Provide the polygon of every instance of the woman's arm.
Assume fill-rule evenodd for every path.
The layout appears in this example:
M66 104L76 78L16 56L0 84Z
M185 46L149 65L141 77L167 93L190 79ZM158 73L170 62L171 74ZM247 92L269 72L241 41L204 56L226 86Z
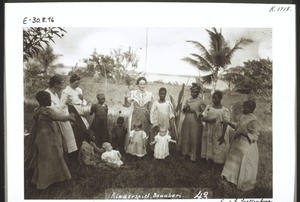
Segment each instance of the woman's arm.
M206 117L203 117L202 120L203 122L210 123L216 123L217 118L210 119Z
M224 125L229 125L231 128L236 129L236 123L231 122L227 121L224 120L224 121L219 122Z
M102 148L96 147L98 146L94 143L96 142L93 142L89 143L93 146L95 154L96 153L103 153L104 151L104 149Z
M108 113L108 107L105 103L105 114L107 117Z
M249 131L247 135L251 141L253 143L258 140L259 134L260 136L259 129L260 129L259 122L256 120L249 122L247 126L248 131Z
M221 137L218 139L219 145L223 144L225 141L225 137L224 139L226 132L227 128L227 124L222 124L221 128L222 126L222 130Z
M153 145L157 143L157 141L155 140L151 142L150 141L150 145Z
M132 94L134 92L130 92L125 94L124 102L123 106L126 107L130 107L131 105L132 98L131 100Z
M84 163L86 165L90 165L95 166L96 164L96 162L91 160L92 155L89 151L88 149L83 146L82 145L80 152L81 153L80 158Z
M227 126L229 125L225 124L221 123L223 122L218 123L221 124L222 130L221 137L217 140L219 141L219 145L220 145L225 142L225 135L227 130ZM223 108L222 111L222 121L224 121L228 122L230 119L230 113L228 109L227 108Z
M120 159L122 158L121 154L118 150L117 153L117 154Z
M156 102L154 102L150 111L150 121L153 126L154 127L158 125L158 114L156 104Z
M66 115L61 113L56 112L55 109L48 107L43 113L53 121L74 121L75 119L75 115L73 114Z
M95 105L92 105L91 108L89 115L90 114L91 117L94 113L95 111Z

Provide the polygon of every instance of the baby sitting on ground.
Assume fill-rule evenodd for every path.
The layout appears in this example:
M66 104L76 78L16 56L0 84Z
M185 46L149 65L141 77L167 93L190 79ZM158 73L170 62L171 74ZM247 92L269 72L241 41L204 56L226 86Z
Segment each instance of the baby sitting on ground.
M121 155L119 151L113 149L110 143L108 142L104 142L102 145L102 146L105 150L105 152L101 155L101 159L106 162L110 164L115 167L119 167L124 164L123 163L121 160Z

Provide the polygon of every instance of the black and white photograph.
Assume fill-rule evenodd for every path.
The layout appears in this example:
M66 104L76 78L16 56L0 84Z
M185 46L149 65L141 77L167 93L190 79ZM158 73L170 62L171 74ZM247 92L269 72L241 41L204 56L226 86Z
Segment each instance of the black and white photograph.
M258 198L272 198L272 29L260 28L123 28L93 28L29 27L24 29L23 37L24 49L24 102L25 160L25 198L48 198L103 199L107 197L121 197L125 194L151 199L156 192L167 198L193 198L202 189L190 191L193 196L176 193L167 193L168 188L207 188L203 193L203 197L228 198L237 197ZM155 192L148 195L148 188L155 188ZM127 188L134 188L131 193Z
M149 23L149 19L142 15L141 20L146 19L147 23L123 23L128 18L120 19L120 26L113 18L111 27L106 21L103 26L98 22L94 26L70 23L57 23L57 17L46 14L22 15L21 37L22 46L16 56L23 66L18 69L18 81L22 87L18 103L21 114L10 114L10 117L17 116L19 130L22 134L17 135L21 144L18 153L19 186L23 200L66 199L94 200L171 199L214 199L218 201L274 201L274 173L278 174L278 157L285 149L279 147L283 133L274 137L274 123L278 124L278 96L278 77L281 73L276 58L278 51L274 42L278 33L278 28L265 24L254 25L242 24L198 23L189 23L185 26L180 23L173 22L168 26L163 23ZM288 161L293 156L285 156L279 161ZM288 106L281 105L283 110L289 110ZM103 16L112 16L104 12ZM159 11L159 17L164 12Z

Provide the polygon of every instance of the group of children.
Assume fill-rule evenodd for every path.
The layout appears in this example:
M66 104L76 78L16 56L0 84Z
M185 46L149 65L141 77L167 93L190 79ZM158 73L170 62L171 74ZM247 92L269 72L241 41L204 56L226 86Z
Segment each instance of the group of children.
M108 110L107 105L104 104L105 100L104 94L98 94L97 98L100 103L92 105L91 116L94 112L95 115L90 128L96 135L95 142L105 148L105 145L110 144L106 141L110 140L112 146L122 154L127 153L139 157L144 157L150 150L156 159L165 159L169 154L169 142L176 143L171 137L169 129L170 127L170 123L174 123L174 116L172 104L165 99L167 92L166 88L159 88L159 95L160 99L153 104L150 114L151 123L153 124L153 128L154 134L147 134L143 129L143 124L140 120L132 124L132 130L128 132L127 127L124 126L125 120L123 116L119 116L116 123L111 130L111 137L109 138L107 127L107 112ZM115 160L119 162L120 158Z
M112 129L110 138L107 126L107 120L108 108L105 102L105 94L97 94L98 103L91 106L90 115L94 114L94 118L90 127L84 133L84 140L81 145L78 157L80 162L84 164L99 167L106 165L112 167L121 167L123 163L121 154L127 153L141 158L151 151L155 159L165 159L169 154L169 143L177 143L177 134L173 134L176 129L175 124L173 106L170 102L165 99L167 92L166 88L159 88L159 100L154 102L150 113L150 117L154 134L148 134L144 131L142 122L136 121L133 125L132 130L128 132L124 125L125 121L123 117L119 116L115 125ZM51 99L49 93L41 91L37 93L36 98L40 105L36 112L36 119L39 129L36 135L38 151L34 164L43 161L41 164L47 166L44 168L39 166L35 171L33 180L37 184L37 188L42 189L46 188L53 181L61 181L71 177L66 164L63 159L62 140L59 136L59 132L54 123L56 121L74 121L74 114L61 116L50 109ZM222 93L218 91L212 95L212 105L205 106L204 112L203 110L198 113L189 107L183 106L183 113L187 113L205 123L203 135L202 138L202 130L197 132L201 135L201 139L199 144L202 144L201 157L212 160L216 163L226 164L225 169L231 168L225 163L230 141L225 136L227 125L239 132L240 122L236 125L229 122L229 111L221 105ZM257 139L257 134L251 136L253 130L257 131L256 125L251 128L246 124L241 132L234 139L244 137L248 139L250 145L255 143ZM244 114L252 114L255 108L255 103L251 102L249 108L246 101L244 105ZM235 183L237 179L231 179L233 178L230 172L225 170L222 175ZM35 181L38 178L44 178L51 174L51 181L40 180L41 183ZM231 149L230 157L235 161L235 154L236 150ZM47 127L53 131L52 136L48 132ZM53 166L53 171L49 172L50 164ZM45 134L49 140L44 139ZM193 145L193 142L188 143Z

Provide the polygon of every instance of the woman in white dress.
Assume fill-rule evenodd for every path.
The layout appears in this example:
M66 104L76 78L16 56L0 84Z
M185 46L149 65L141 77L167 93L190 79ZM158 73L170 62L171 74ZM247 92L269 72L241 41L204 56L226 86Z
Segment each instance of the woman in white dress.
M66 104L62 102L59 96L59 93L60 95L62 89L63 81L61 77L57 75L51 77L49 83L49 87L45 91L49 92L51 97L51 107L56 110L58 114L59 113L63 115L69 115L68 108ZM67 153L71 153L77 150L78 149L76 143L73 131L71 125L72 124L68 121L57 121L58 125L63 137L65 149L67 150Z
M69 113L74 113L75 115L75 122L72 126L75 137L76 143L78 148L80 148L82 143L84 139L84 131L89 128L89 124L85 117L90 111L90 106L88 106L86 101L83 98L83 93L82 89L78 87L80 83L81 78L76 74L73 74L70 78L70 85L65 88L62 92L61 98L62 102L67 104L68 106Z
M133 106L133 110L131 115L129 119L130 123L128 131L130 131L133 129L133 125L139 120L142 124L142 130L149 136L151 130L150 113L151 108L153 103L153 97L151 92L147 91L146 90L147 81L145 77L140 77L139 79L138 77L136 84L139 88L136 90L131 91L129 96L126 95L124 102L124 107L129 107ZM125 146L127 154L129 136L127 136Z
M229 136L227 126L220 124L224 121L230 121L230 113L228 109L221 104L221 101L224 94L220 91L215 91L212 97L212 105L208 105L204 111L202 121L205 122L202 139L201 157L206 159L209 163L211 162L219 164L224 164L225 162L229 146Z

